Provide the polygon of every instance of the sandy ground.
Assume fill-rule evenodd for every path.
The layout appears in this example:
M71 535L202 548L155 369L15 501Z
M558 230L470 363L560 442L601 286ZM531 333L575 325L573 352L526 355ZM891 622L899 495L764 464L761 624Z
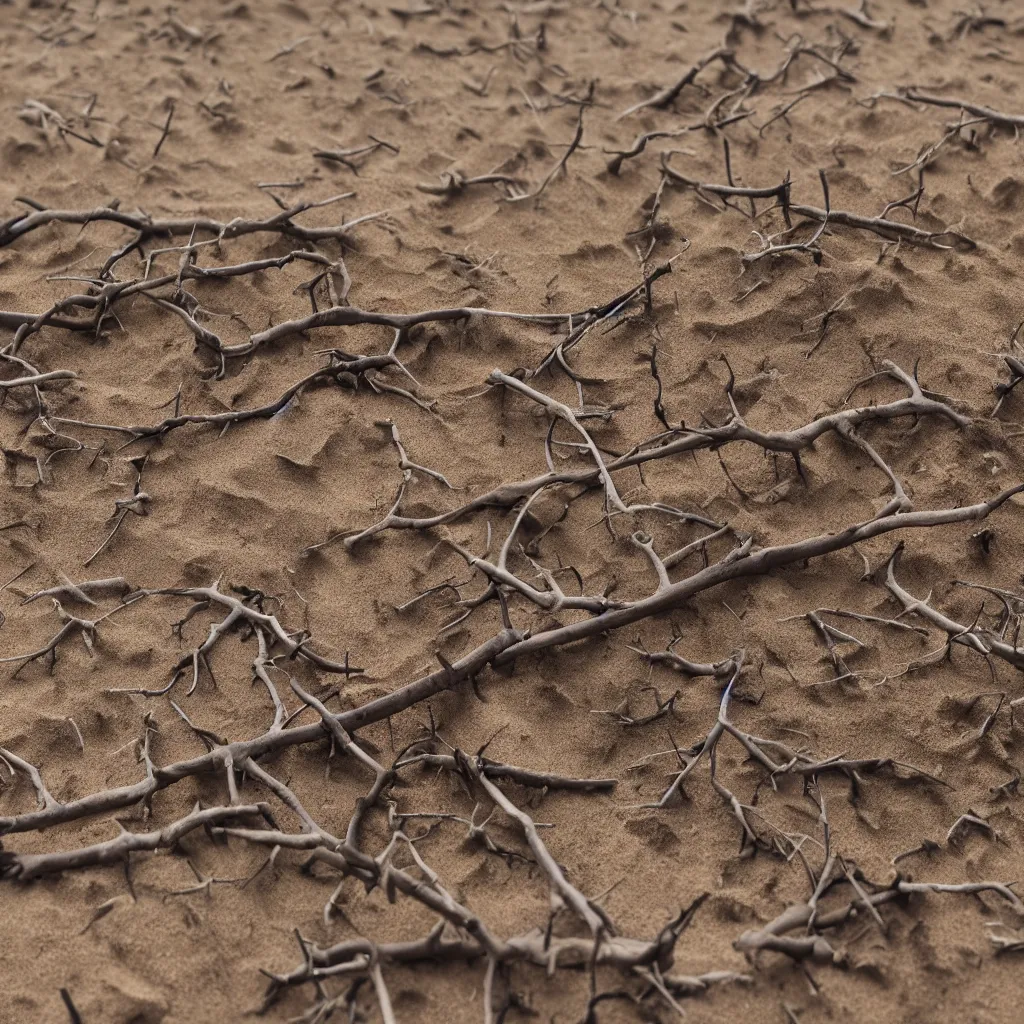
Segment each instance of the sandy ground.
M0 6L0 306L4 347L3 379L70 372L5 390L0 427L7 468L0 520L0 748L3 861L0 1020L105 1024L240 1020L262 1007L267 977L302 968L304 950L364 938L345 974L287 987L264 1012L272 1020L521 1021L702 1021L1007 1021L1019 1019L1021 908L1011 891L893 893L898 882L1007 883L1022 876L1019 723L1022 501L1012 496L984 522L892 524L893 473L907 514L974 505L1024 480L1024 394L994 392L1017 379L1024 174L1012 119L1024 125L1024 24L1010 2L962 13L954 0L877 1L862 10L805 3L450 3L188 2L6 0ZM459 605L483 594L522 503L471 510L445 524L343 541L386 516L401 488L401 515L428 519L500 486L544 476L546 437L554 470L586 478L542 487L516 532L500 587L513 628L537 637L653 594L659 580L634 531L661 556L718 531L668 570L671 587L713 563L886 518L884 534L670 598L655 613L479 671L470 687L458 664L503 628L499 602ZM347 862L341 843L373 770L332 746L288 677L338 714L448 670L452 686L357 734L378 763L455 749L559 777L617 779L613 792L543 791L495 776L489 785L536 821L545 857L468 768L406 765L367 814ZM290 330L253 348L249 336L310 313L310 279L315 303L390 315L462 307L576 317L544 323L474 315L401 331L395 367L337 369L345 360L388 353L395 331L364 322ZM526 956L420 953L408 965L389 943L424 939L448 899L444 940L476 941L455 925L457 903L501 941L524 935L543 952L555 874L566 882L547 948L580 940L549 974ZM257 764L166 778L158 769L266 733L275 716L269 687L253 677L261 639L291 729L312 726L314 741L261 753ZM111 852L109 865L26 859L159 830L198 805L227 815L156 852ZM130 432L175 416L260 408L333 359L335 368L265 418ZM647 942L704 893L692 921L660 963L615 961L618 938ZM593 461L689 437L693 449L611 473L621 504L672 508L617 510ZM756 440L860 405L858 428L770 451ZM192 670L192 653L231 608L137 590L216 586L242 609ZM897 541L906 542L894 579L936 611L880 622L805 613L834 608L890 620L905 608L886 585L885 562ZM75 799L145 780L144 735L160 784L155 794L72 815ZM309 853L270 845L216 831L222 825L283 832L342 853L303 872ZM104 267L134 229L104 217L118 210L179 223ZM784 949L754 949L750 937L789 908L807 908ZM185 272L286 256L297 249L323 255L218 281ZM676 638L674 653L719 669L695 678L644 658ZM857 229L831 210L913 226L917 235ZM830 222L793 213L789 235L778 199L821 209L827 181ZM612 170L609 155L651 131L671 132ZM897 760L878 769L804 770L829 758ZM685 182L769 189L769 198L729 197ZM21 232L32 206L105 215L47 218ZM422 882L436 906L395 888L393 871ZM728 682L730 733L707 743ZM120 577L127 586L83 594L65 584ZM85 327L32 319L73 293L84 298L52 312ZM535 374L555 345L583 325L577 344ZM871 409L910 396L912 406L882 423ZM754 438L699 434L741 419ZM664 807L645 809L701 754ZM307 653L365 671L347 675L316 666ZM231 807L264 801L268 815L231 817ZM236 224L280 215L265 231L241 235ZM886 361L919 378L923 392L891 376ZM554 586L596 607L557 606ZM62 631L56 654L21 663ZM1007 597L954 585L958 579L1005 589ZM906 101L908 87L953 105ZM30 828L38 796L48 829ZM282 210L350 194L299 214ZM673 98L661 92L699 66ZM806 244L759 257L766 245Z

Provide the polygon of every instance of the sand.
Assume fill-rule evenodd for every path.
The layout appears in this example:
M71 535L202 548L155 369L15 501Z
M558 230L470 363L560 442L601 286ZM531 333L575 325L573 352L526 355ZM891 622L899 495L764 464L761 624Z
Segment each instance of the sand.
M1010 890L893 893L898 883L1011 883L1022 876L1019 730L1022 503L1015 495L981 521L895 523L895 516L973 506L1024 480L1024 395L993 390L1018 380L1023 174L1012 118L1023 119L1024 24L1009 2L964 14L953 0L876 1L860 9L804 3L510 3L180 2L7 0L0 7L0 302L4 359L0 378L68 372L7 390L0 421L7 470L0 519L0 748L0 832L37 808L29 766L41 771L49 820L3 837L0 1022L171 1023L241 1020L263 1006L268 977L302 968L306 949L357 940L347 973L277 991L265 1020L671 1021L681 1005L690 1021L1010 1021L1018 1018L1021 907ZM332 744L288 679L339 714L431 676L439 693L357 731L363 761L466 752L464 767L405 766L366 815L350 857L304 869L310 853L217 832L221 825L282 832L337 851L374 770ZM550 465L583 480L544 486L522 518L498 583L524 653L466 677L461 660L504 629L491 576L529 487L500 506L472 509L442 525L350 538L388 515L433 518L497 487L545 475ZM592 628L583 639L538 649L537 638L656 593L656 559L718 531L668 570L669 588L730 557L743 574ZM253 659L313 741L259 753L256 764L165 778L158 769L267 733L275 707ZM135 833L152 838L200 805L222 816L163 848L79 867L45 858ZM438 925L437 902L448 906L444 938L480 953L452 906L482 921L503 952L489 976L486 956L395 951ZM546 791L499 776L474 781L472 759L486 745L486 759L556 776L616 780L611 792ZM396 331L365 317L465 307L554 317L437 319L400 332L396 367L351 362L389 352ZM261 408L334 359L334 368L260 419L128 432L176 416ZM858 545L745 569L759 550L840 532L867 523ZM158 792L79 817L61 809L86 796L145 780L141 738L147 736ZM687 927L654 967L623 960L703 896ZM249 337L311 313L309 281L318 307L351 306L350 325L288 328L255 347ZM690 449L612 472L617 506L594 463L689 437ZM108 218L119 213L179 222L103 269L134 229ZM565 954L551 973L501 944L519 935L543 962L553 885L563 887L550 941ZM931 605L894 623L806 613L834 608L890 620L906 611L885 572L897 541L896 587ZM841 425L769 450L757 440L860 405ZM283 257L298 249L320 254L220 281L189 271ZM757 949L759 931L791 907L807 909L781 949ZM842 215L883 215L919 233L860 230ZM671 650L718 673L693 677L647 656ZM777 200L822 209L827 181L830 221L794 211L789 235ZM533 849L494 793L541 824ZM101 212L20 229L33 209ZM611 156L652 131L670 132L609 171ZM708 744L725 692L734 733ZM82 595L65 584L121 577L126 585ZM241 616L210 635L231 609L195 591L216 586ZM835 772L825 758L897 760ZM56 657L20 662L62 631ZM774 196L721 198L728 181ZM33 318L74 293L84 298L31 327ZM280 215L264 232L241 234L238 223ZM572 329L579 342L534 373ZM883 422L871 408L910 398ZM289 216L283 208L351 196ZM907 100L907 88L953 105ZM423 881L419 899L394 879ZM662 808L658 800L700 753ZM230 809L264 802L266 817Z

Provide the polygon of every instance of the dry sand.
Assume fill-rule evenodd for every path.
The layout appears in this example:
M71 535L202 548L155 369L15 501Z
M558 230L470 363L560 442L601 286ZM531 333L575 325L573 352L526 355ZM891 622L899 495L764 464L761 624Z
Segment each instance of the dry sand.
M142 244L145 253L187 243L194 218L265 220L289 205L355 195L293 218L325 228L379 214L310 244L275 230L198 246L193 261L204 268L282 256L308 247L335 264L315 299L389 314L467 306L545 315L578 313L636 287L673 256L671 271L612 316L592 322L566 360L528 378L528 387L588 413L581 423L607 461L660 433L651 348L656 345L665 421L694 451L617 471L614 484L627 505L660 502L733 528L706 546L712 562L749 538L759 548L868 523L890 502L889 467L919 512L979 503L1024 479L1024 387L994 414L994 383L1019 379L1006 356L1022 313L1021 147L1010 123L960 111L957 99L1023 119L1024 23L1011 2L964 14L954 0L747 4L5 1L0 5L0 308L39 315L65 296L143 279L143 253L130 252L97 280L108 256L134 236L117 222L45 223L21 234L17 218L49 209L120 211L182 222ZM0 830L36 807L28 765L37 765L54 802L48 828L4 835L0 1021L90 1023L237 1021L261 1006L269 972L302 966L296 931L318 947L422 939L440 918L417 899L343 876L336 863L197 830L171 850L133 853L129 881L118 864L48 872L55 855L231 803L224 770L166 780L150 812L138 801L65 822L60 803L145 779L139 738L160 767L263 734L274 719L268 688L251 682L259 642L242 620L218 636L192 690L190 654L226 608L151 595L120 608L120 592L21 600L62 583L123 576L133 588L230 588L291 631L309 630L309 650L366 670L346 679L278 642L267 670L289 714L302 708L289 674L335 712L355 708L457 661L503 628L498 602L458 606L486 586L449 541L494 563L515 518L510 508L480 509L441 526L303 550L381 520L404 482L385 427L397 423L409 461L400 512L436 516L498 486L544 475L549 412L510 386L488 386L492 369L531 371L569 331L556 325L475 316L411 329L397 351L415 383L394 367L318 382L274 418L144 437L93 425L151 425L176 412L206 414L264 406L330 359L387 353L394 331L378 325L320 327L232 356L223 375L181 314L243 349L251 333L309 314L309 289L322 267L302 260L227 280L176 280L182 250L154 257L152 302L140 289L109 301L97 330L3 326L0 377L73 370L74 376L10 389L0 413L7 482L1 499L0 656L30 653L62 630L62 614L83 621L117 610L84 642L82 625L69 621L55 664L8 661L0 684ZM623 937L650 942L683 908L707 893L659 982L648 967L568 956L553 977L504 948L484 1015L486 960L379 961L396 1021L836 1021L1018 1020L1021 937L1014 897L992 891L888 898L899 878L960 885L1022 876L1016 648L1021 599L953 586L956 579L1019 591L1024 524L1018 497L986 520L893 532L703 591L624 626L485 670L358 734L389 767L398 751L450 748L561 776L618 779L611 794L534 790L495 779L509 801L547 825L538 833L575 892L593 898ZM376 858L389 847L395 812L443 812L489 825L469 839L459 820L404 819L440 890L479 917L499 941L549 924L551 875L480 785L445 770L408 767L365 819L360 849ZM657 578L630 533L642 530L662 557L712 529L656 509L611 516L593 473L589 487L546 487L531 507L507 559L520 592L504 587L512 626L535 636L593 615L549 605L553 580L568 594L633 603L653 592ZM324 739L271 753L256 768L289 785L319 828L341 837L373 774ZM725 425L734 411L754 431L787 431L853 405L891 403L911 393L891 376L871 379L889 359L970 424L943 415L865 416L856 441L831 431L790 455L739 441L713 443L683 429ZM810 247L743 262L786 227L775 199L731 199L662 179L663 151L685 179L778 186L787 173L791 203L834 209L920 229L898 244L835 219ZM745 736L721 738L713 770L706 755L664 808L644 810L714 727L727 674L691 679L637 653L664 649L700 661L745 660L727 712ZM903 609L885 586L886 558L906 542L896 578L907 591L971 630L905 615L922 633L822 616L865 646L816 630L803 613L827 607L891 618ZM744 935L805 904L828 859L819 919L854 905L840 927L795 926L789 951L744 956ZM323 1020L368 969L293 988L266 1010L267 1021ZM237 802L266 801L281 832L303 832L303 822L236 763ZM552 463L571 473L595 466L579 432L560 422ZM425 878L405 842L361 876ZM794 772L829 757L891 758L877 773ZM552 942L593 948L585 916L563 907ZM371 982L333 1020L381 1020L382 998ZM692 129L655 140L609 174L607 151L654 130ZM620 117L726 46L677 96ZM538 198L506 201L536 190L564 156L582 113L582 141ZM680 976L745 974L688 994ZM793 233L773 242L809 242L820 224L795 215ZM953 100L949 107L892 97L910 86ZM110 691L166 687L181 657L190 663L164 697ZM699 572L700 548L670 570L674 582ZM313 156L385 142L346 163ZM59 311L93 325L95 300ZM457 189L460 174L511 177ZM598 960L627 947L599 933Z

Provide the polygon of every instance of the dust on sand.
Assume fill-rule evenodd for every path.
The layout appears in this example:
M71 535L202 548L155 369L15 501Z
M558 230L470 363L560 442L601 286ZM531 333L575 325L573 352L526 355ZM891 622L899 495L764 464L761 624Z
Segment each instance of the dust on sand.
M1020 344L1010 339L1020 319L1024 24L1008 2L964 14L954 0L821 4L460 3L180 2L8 0L0 7L1 305L5 390L0 653L9 659L0 692L4 922L0 1021L236 1021L260 1006L273 973L267 1020L672 1020L681 1002L691 1020L1012 1020L1019 1011L1019 901L1003 884L1022 875L1018 737L1021 499L964 511L1023 480ZM393 316L468 307L533 316L441 315L414 326ZM449 519L344 541L386 517ZM306 693L358 731L359 751L335 723L332 740ZM377 765L385 772L360 827L345 833ZM524 646L503 659L503 605ZM566 778L617 780L592 792L558 788ZM509 778L493 761L552 776ZM952 884L954 892L916 891L910 882ZM262 333L311 313L321 321ZM336 968L314 984L309 965Z

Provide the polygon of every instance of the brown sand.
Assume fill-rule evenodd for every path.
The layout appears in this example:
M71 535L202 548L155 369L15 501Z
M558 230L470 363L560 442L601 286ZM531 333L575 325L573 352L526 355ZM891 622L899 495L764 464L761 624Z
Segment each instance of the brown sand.
M19 195L57 209L86 210L112 203L156 217L267 218L283 203L357 195L295 219L325 227L386 210L353 230L344 252L356 308L399 313L459 306L559 314L608 302L673 255L673 269L618 319L596 324L569 356L587 404L615 414L583 421L608 459L661 431L649 358L654 343L669 423L724 424L728 358L736 405L752 429L785 431L842 408L853 385L890 359L974 422L963 430L938 416L866 423L861 431L922 511L974 504L1023 479L1021 395L991 415L1020 311L1022 153L1010 129L977 122L924 161L923 196L889 215L930 233L954 228L978 244L913 246L835 223L809 251L741 263L784 225L778 213L669 184L646 231L664 150L685 177L724 184L723 136L737 185L773 186L791 172L793 203L822 206L818 167L825 169L833 208L872 217L918 188L918 170L893 175L942 137L960 110L870 97L908 86L1021 115L1022 24L1010 2L967 17L953 0L875 3L855 21L838 6L753 2L741 14L712 3L459 3L183 2L174 9L119 0L6 0L0 7L0 210L20 217ZM961 644L942 661L943 629L916 617L928 635L832 617L867 646L840 645L835 665L803 612L836 607L890 618L901 610L879 577L863 580L904 539L899 583L989 642L1003 612L998 599L952 585L959 578L1014 590L1021 582L1022 503L1013 498L986 520L892 533L825 557L727 584L635 624L493 670L429 701L443 743L542 772L620 780L614 794L540 793L498 780L507 797L532 814L571 884L602 905L621 935L647 941L701 893L710 894L679 941L670 974L747 973L684 1002L688 1020L1018 1020L1021 954L999 952L990 937L1019 940L1015 908L997 893L917 895L882 905L822 934L837 963L763 953L750 963L733 942L807 900L825 859L818 799L826 806L832 851L872 895L896 878L892 857L932 840L938 848L899 861L905 879L956 884L1019 879L1024 828L1017 791L1021 740L1007 704L1021 695L1018 671ZM33 367L78 374L45 385L46 417L27 386L10 392L0 417L7 467L0 548L2 576L0 654L34 652L62 626L52 601L20 598L63 582L123 576L135 587L249 586L290 630L309 629L314 651L366 669L348 680L283 656L271 672L289 712L300 709L287 673L338 710L357 707L462 657L502 628L494 600L450 630L457 596L445 590L399 613L395 606L451 577L468 599L485 588L444 538L494 558L514 519L507 509L473 513L442 529L384 533L348 551L340 541L304 557L302 549L381 519L403 481L395 448L376 421L393 419L412 460L447 476L454 492L414 469L401 504L405 515L432 516L499 485L543 474L547 414L528 398L485 383L490 370L536 367L566 328L478 317L416 328L398 351L418 385L391 368L376 379L415 392L432 412L358 378L306 391L283 415L230 428L191 426L121 449L129 436L56 421L149 425L174 412L211 413L263 405L322 364L321 349L382 354L393 337L386 326L331 327L290 336L229 363L223 380L181 317L139 295L114 302L98 336L44 326L19 349ZM0 1021L68 1021L62 987L86 1024L239 1020L262 1003L264 976L302 965L294 931L321 947L362 935L373 944L422 938L439 919L413 898L347 880L329 925L321 913L342 875L286 849L253 881L175 896L201 878L244 879L264 862L267 848L196 832L171 852L133 854L130 885L117 865L4 882ZM188 674L164 697L109 692L159 686L223 615L202 609L175 634L190 599L150 596L100 623L91 651L75 626L49 662L2 666L0 745L39 769L61 802L144 778L138 743L149 717L156 765L201 756L204 744L174 712L172 698L198 727L236 742L263 734L274 713L265 687L250 685L258 641L244 628L219 639L193 693ZM737 442L615 473L618 490L632 503L663 502L729 525L758 545L786 544L872 519L893 489L865 452L831 432L802 454L803 483L789 457ZM495 976L493 1018L483 1017L484 962L397 965L384 958L383 975L397 1021L583 1020L591 988L643 998L601 1001L587 1020L673 1020L676 1011L636 972L513 965ZM652 592L654 572L628 534L647 529L662 556L709 531L653 511L603 520L601 487L545 489L521 538L549 531L528 551L566 590L631 602ZM677 632L676 653L701 661L747 652L729 714L741 729L814 758L897 758L949 785L890 770L862 775L855 802L843 773L777 780L728 735L717 750L716 779L747 804L756 855L702 759L668 807L642 810L672 782L675 743L689 759L714 723L724 681L650 668L632 646L661 650ZM550 884L538 865L486 852L458 822L442 821L416 847L446 890L504 940L547 924ZM35 313L93 286L54 275L93 277L130 229L100 222L44 225L0 248L0 308ZM300 262L226 281L184 282L201 303L200 322L230 344L310 309L305 283L320 268ZM179 781L140 805L3 838L7 854L59 852L137 832L229 800L223 772ZM371 775L319 741L263 758L262 767L289 785L321 827L340 836ZM408 768L389 796L395 810L488 815L492 801L451 774ZM434 197L415 185L499 170L535 190L565 152L592 82L581 145L539 198L509 204L499 183ZM617 116L677 80L722 41L765 79L803 42L786 76L747 91L737 65L709 64L671 105ZM425 733L429 709L425 703L359 733L382 763ZM299 243L266 232L195 250L206 268L287 254ZM654 141L614 177L603 149L627 149L639 132L698 125L749 112L729 126ZM513 625L537 633L589 617L508 597ZM86 569L136 478L131 459L149 453L141 485L151 498ZM1 767L0 814L21 815L36 806L28 775ZM241 802L268 801L281 830L298 834L302 822L263 786L238 774ZM309 983L284 994L265 1019L292 1020L318 1005ZM628 728L598 710L654 711L649 685L675 705L652 723ZM492 842L528 856L521 831L499 811L487 826ZM858 390L852 404L894 402L908 389L884 376ZM334 1019L381 1019L372 985L366 983ZM391 835L384 809L371 811L359 843L376 857ZM314 158L313 150L359 147L372 135L390 144L344 165ZM557 367L529 385L576 407L576 388ZM93 619L118 605L112 594L62 602L67 613ZM859 898L845 879L821 897L822 914ZM540 590L549 587L517 547L508 568ZM555 445L558 469L587 470L590 454ZM119 282L142 278L145 263L133 252L110 271ZM561 911L554 936L590 934L571 910ZM157 257L152 274L176 272L178 253ZM679 580L701 568L699 552L671 572ZM392 864L422 878L403 845ZM711 543L710 559L725 557L736 535ZM145 250L189 242L182 236L146 240ZM323 984L330 998L349 990L345 976ZM966 812L983 821L945 836ZM173 102L169 134L152 156Z

